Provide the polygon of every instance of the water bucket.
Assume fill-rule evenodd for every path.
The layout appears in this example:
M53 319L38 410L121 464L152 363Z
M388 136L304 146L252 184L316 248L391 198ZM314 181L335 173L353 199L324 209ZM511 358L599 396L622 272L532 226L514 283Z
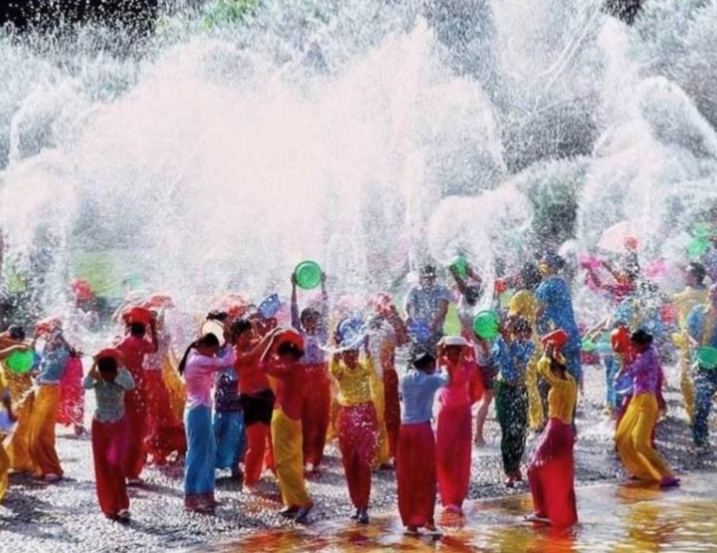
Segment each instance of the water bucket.
M257 309L262 318L266 319L270 319L276 316L281 306L281 302L279 298L278 294L271 294L264 299L259 305Z
M408 335L415 341L420 342L427 342L431 337L432 333L430 325L427 321L420 319L416 320L412 320L407 326Z
M318 287L321 283L322 273L321 267L315 262L307 260L296 266L294 273L295 273L297 285L303 289L308 290Z
M365 337L366 327L364 321L358 318L351 317L345 319L340 322L337 328L337 335L341 347L354 347Z
M495 311L489 310L478 312L473 321L473 332L479 337L485 340L491 340L497 337L499 332L500 317Z
M220 347L222 347L226 344L226 340L224 335L225 329L224 325L218 321L214 320L209 320L204 322L201 328L201 335L213 334L218 338Z
M582 351L588 353L592 353L596 351L597 349L597 345L593 341L588 338L583 338L581 343L581 347Z
M463 255L458 255L453 258L450 266L460 278L466 278L468 271L468 263L466 259Z
M33 367L35 360L35 353L31 349L26 351L16 351L6 358L5 363L6 367L12 372L16 374L23 374L29 372Z
M632 378L628 374L624 374L615 381L615 390L618 395L628 395L632 393L632 384L633 386Z
M704 346L697 349L696 356L698 364L701 368L712 370L717 368L717 348L706 346Z
M149 325L153 318L152 312L150 310L143 307L134 307L122 315L126 324L139 323L145 325Z

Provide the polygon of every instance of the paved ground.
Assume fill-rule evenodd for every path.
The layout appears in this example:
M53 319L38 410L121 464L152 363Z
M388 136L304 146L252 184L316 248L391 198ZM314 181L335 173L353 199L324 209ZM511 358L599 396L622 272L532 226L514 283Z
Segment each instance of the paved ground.
M262 483L262 497L244 495L227 473L219 474L217 497L222 503L214 517L183 512L180 468L146 469L146 487L131 489L133 521L129 527L108 521L100 514L96 502L90 446L88 439L76 439L65 429L58 428L58 449L67 477L58 484L50 485L19 476L11 476L11 487L0 509L0 550L18 553L56 550L63 553L86 552L162 551L227 542L269 529L290 527L292 523L279 518L275 513L279 505L276 486L269 476ZM623 477L611 442L612 428L599 414L604 383L600 369L587 369L587 394L581 401L578 416L579 439L576 448L579 485L616 481ZM690 448L689 430L675 390L667 393L670 410L668 418L660 423L658 430L659 448L679 473L715 469L716 457L711 453L695 455ZM312 516L317 522L345 518L349 513L347 493L336 450L331 447L325 470L310 479L310 491L317 504ZM524 493L526 489L507 490L503 487L498 445L499 437L497 424L491 414L487 427L488 446L474 452L470 499L485 498ZM375 474L371 511L375 513L393 513L396 504L394 474L389 471ZM536 441L531 438L526 454L527 458Z

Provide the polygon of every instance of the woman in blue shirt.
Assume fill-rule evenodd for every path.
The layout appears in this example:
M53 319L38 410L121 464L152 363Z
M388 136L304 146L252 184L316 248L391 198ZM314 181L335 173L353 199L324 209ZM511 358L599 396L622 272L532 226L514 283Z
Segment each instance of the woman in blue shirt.
M403 523L409 534L416 534L421 526L433 533L437 532L434 520L434 516L437 488L436 455L435 437L431 424L435 394L442 387L448 384L449 378L447 374L435 373L436 360L429 352L419 352L414 359L413 365L401 379L400 388L403 404L402 420L397 443L396 464L399 511Z

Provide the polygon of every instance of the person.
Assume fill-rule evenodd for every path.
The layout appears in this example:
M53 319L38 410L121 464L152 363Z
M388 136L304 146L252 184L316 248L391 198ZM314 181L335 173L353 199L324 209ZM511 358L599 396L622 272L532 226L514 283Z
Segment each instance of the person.
M129 434L128 449L126 455L127 464L125 472L129 485L138 485L142 483L140 476L144 466L145 457L146 417L146 407L148 399L145 395L146 390L144 363L146 355L157 353L159 347L156 328L156 319L152 316L149 323L150 333L149 340L146 339L147 331L147 323L129 319L126 330L128 334L116 348L122 353L125 367L131 374L135 383L135 388L125 393L126 415L128 420Z
M414 336L415 347L423 349L429 348L435 354L436 345L443 335L443 328L448 310L448 306L452 299L450 291L444 286L436 284L436 267L430 263L421 267L419 274L419 284L411 287L406 297L404 306L407 317L407 325L409 329L416 323L427 325L429 332L426 336Z
M275 397L267 377L259 365L260 358L274 336L271 332L266 334L259 340L254 339L252 323L248 319L242 318L233 322L231 326L231 333L235 348L236 358L234 367L238 377L238 385L243 412L246 435L246 448L244 456L244 477L243 482L244 490L249 493L255 493L261 476L266 452L271 446L271 437L270 433Z
M31 372L17 373L5 369L5 376L9 393L14 406L13 412L15 417L14 430L10 435L6 450L9 460L11 471L18 473L33 473L34 469L29 450L29 425L35 398L33 391L33 380ZM11 325L6 332L0 334L0 348L4 349L14 346L24 345L26 337L25 329L18 325Z
M492 361L499 370L495 385L496 412L501 431L501 450L504 472L506 476L504 483L508 488L523 480L520 468L520 463L524 452L527 429L528 405L528 394L525 382L527 367L535 348L532 338L532 330L528 321L522 318L508 320L501 328L501 334L496 340L491 350Z
M213 427L217 448L216 469L230 469L232 480L242 480L243 476L240 466L244 451L245 439L244 416L238 388L238 378L233 366L226 366L216 374L214 402L214 416ZM223 356L223 347L218 354Z
M60 398L60 383L63 373L71 354L71 348L64 339L62 329L62 322L58 319L54 319L47 329L46 343L42 351L42 358L37 379L38 387L29 423L29 452L35 472L35 476L48 482L56 482L62 478L63 473L55 447L55 428Z
M216 443L212 427L212 410L211 389L216 373L225 367L234 363L235 357L233 348L226 349L223 357L216 357L220 350L219 340L215 334L206 333L187 348L179 365L179 372L185 379L187 390L187 396L185 414L185 425L187 444L184 477L184 502L186 510L212 514L216 505L214 493L215 485Z
M581 339L580 332L575 320L570 290L566 282L559 276L559 272L564 266L564 260L556 254L548 253L543 256L538 266L542 276L543 280L536 290L535 295L538 305L536 314L538 329L541 336L547 334L556 329L561 329L568 335L568 340L562 351L569 371L580 387L582 386L581 349Z
M663 459L652 447L650 437L657 420L658 412L657 392L660 380L661 369L658 354L653 345L653 336L640 328L631 334L631 342L636 352L636 358L629 366L622 368L617 377L626 372L633 380L633 394L627 409L618 426L615 437L617 450L622 462L630 476L637 479L658 482L661 487L670 487L680 484Z
M399 514L408 534L416 535L422 527L432 533L438 533L434 520L437 486L436 444L431 422L435 394L441 388L449 384L449 375L445 373L436 373L436 360L429 351L417 351L412 366L400 380L400 389L404 408L397 446L396 467L396 474Z
M709 429L708 422L714 396L717 391L717 370L703 365L698 360L694 376L695 404L692 427L693 443L700 451L708 446ZM717 348L717 283L709 287L707 303L693 308L688 317L686 323L689 336L694 346Z
M372 387L378 420L379 433L376 447L377 451L374 465L381 469L390 469L394 468L397 437L400 426L400 403L398 385L398 376L395 365L396 349L409 341L405 325L394 303L387 294L379 293L369 303L377 313L369 325L369 340L377 376Z
M528 479L533 502L534 513L525 518L530 521L545 522L557 527L565 527L575 524L578 520L574 482L574 450L575 436L572 425L573 415L577 398L577 384L574 378L567 370L564 359L556 343L550 340L545 342L543 355L538 363L538 372L550 385L548 396L549 409L547 425L528 467Z
M277 329L260 360L261 366L266 374L276 378L276 401L272 417L271 430L276 474L279 482L283 505L280 515L289 518L294 518L296 523L304 524L308 523L308 516L314 504L307 491L303 468L302 427L301 413L305 400L305 390L310 385L307 366L300 362L304 354L304 341L303 336L292 330Z
M72 349L60 383L60 400L57 418L57 424L67 427L72 427L76 436L80 437L87 435L84 425L84 407L85 401L84 388L82 387L83 375L83 368L81 358L81 352Z
M474 402L480 398L480 389L475 383L479 378L478 370L470 353L470 345L462 336L449 336L441 339L438 344L438 361L441 371L449 375L450 383L439 392L439 407L437 419L436 439L437 481L444 512L462 515L462 505L467 496L470 478L472 439L472 417L471 408Z
M17 419L13 410L12 405L11 396L7 381L2 371L0 371L0 474L0 501L1 503L9 486L9 471L11 467L10 459L4 446L5 439L12 430ZM5 359L15 351L22 351L20 345L14 345L0 351L0 360Z
M304 368L311 385L307 386L302 407L301 421L303 440L304 463L308 472L316 470L322 462L330 422L331 408L331 384L326 356L322 348L328 343L328 295L326 289L326 274L321 274L321 296L318 308L308 307L299 312L297 296L297 278L295 272L291 277L292 290L291 299L291 326L302 334L305 345L305 352L300 361Z
M459 297L457 308L458 315L461 326L461 334L467 339L472 339L472 326L473 320L478 311L478 306L483 294L483 283L480 276L471 265L466 264L465 275L461 275L456 265L452 264L449 269L458 289Z
M690 423L694 421L694 385L690 373L690 368L692 359L687 322L689 315L696 306L706 304L708 296L708 288L704 282L706 275L706 268L701 263L693 262L687 265L685 272L685 289L672 296L672 304L677 311L678 316L679 332L675 343L679 349L680 387L683 397L683 401Z
M526 319L532 330L536 328L537 302L535 298L535 292L541 281L541 276L537 266L533 263L529 262L524 264L519 273L505 284L512 284L516 291L509 301L508 310L508 318L513 319L520 317ZM533 331L534 353L528 364L525 377L528 396L528 425L530 429L539 432L544 428L545 419L539 387L539 381L537 373L537 362L540 357L539 336Z
M375 453L378 434L378 420L372 393L372 383L377 379L367 337L364 342L365 361L361 362L359 348L352 344L341 352L334 354L330 367L331 374L338 384L339 424L338 439L342 462L351 500L355 510L351 518L362 524L369 524L368 510L371 491L371 471ZM345 346L350 337L344 336L339 344Z
M491 352L492 342L480 339L474 334L474 355L478 369L480 380L480 384L482 391L482 398L477 411L475 428L474 445L478 447L484 447L486 444L484 436L484 429L490 407L494 397L495 379L497 375L497 367L492 361Z
M124 394L135 386L132 376L121 364L122 355L117 349L105 349L95 355L93 366L82 382L83 388L87 390L94 390L96 399L96 409L93 417L91 435L97 494L100 508L107 518L124 522L130 520L129 501L126 485L124 460L128 443L128 426L125 410Z

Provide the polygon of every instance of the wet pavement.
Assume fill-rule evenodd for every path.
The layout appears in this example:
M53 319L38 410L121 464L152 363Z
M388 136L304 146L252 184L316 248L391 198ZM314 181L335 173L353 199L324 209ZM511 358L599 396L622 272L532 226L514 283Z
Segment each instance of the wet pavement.
M698 456L690 449L690 432L676 389L668 390L669 416L658 425L657 437L660 450L687 485L681 490L662 492L618 486L623 475L612 444L613 425L600 416L604 374L598 368L586 372L586 396L581 398L577 421L579 433L576 449L576 476L582 523L574 535L558 535L521 524L519 518L530 511L525 487L507 491L502 484L498 426L492 413L486 427L487 448L474 449L466 522L461 529L453 519L439 520L447 529L444 537L437 541L402 537L395 510L397 505L394 472L384 471L374 474L371 510L373 521L368 528L355 527L346 520L351 511L345 481L335 447L328 447L326 465L320 473L309 477L309 489L316 504L310 528L298 529L276 514L280 506L276 483L269 475L261 482L261 495L245 495L238 484L228 479L228 472L218 472L217 497L221 503L214 517L184 512L182 496L182 467L147 468L143 474L145 486L130 489L132 522L128 527L106 520L98 510L90 445L88 438L76 439L69 430L58 427L57 448L67 478L52 486L21 475L11 475L11 486L0 507L0 551L16 553L154 552L223 549L231 552L249 550L270 552L315 550L322 551L374 551L390 549L410 551L566 551L717 551L717 538L712 527L702 527L702 512L717 520L717 510L708 498L717 498L717 487L702 489L698 471L713 473L702 480L717 480L717 457L712 451ZM530 438L523 461L529 460L537 439ZM624 541L644 544L645 549L624 549ZM713 431L710 439L717 444L717 434ZM88 397L88 418L92 403Z

